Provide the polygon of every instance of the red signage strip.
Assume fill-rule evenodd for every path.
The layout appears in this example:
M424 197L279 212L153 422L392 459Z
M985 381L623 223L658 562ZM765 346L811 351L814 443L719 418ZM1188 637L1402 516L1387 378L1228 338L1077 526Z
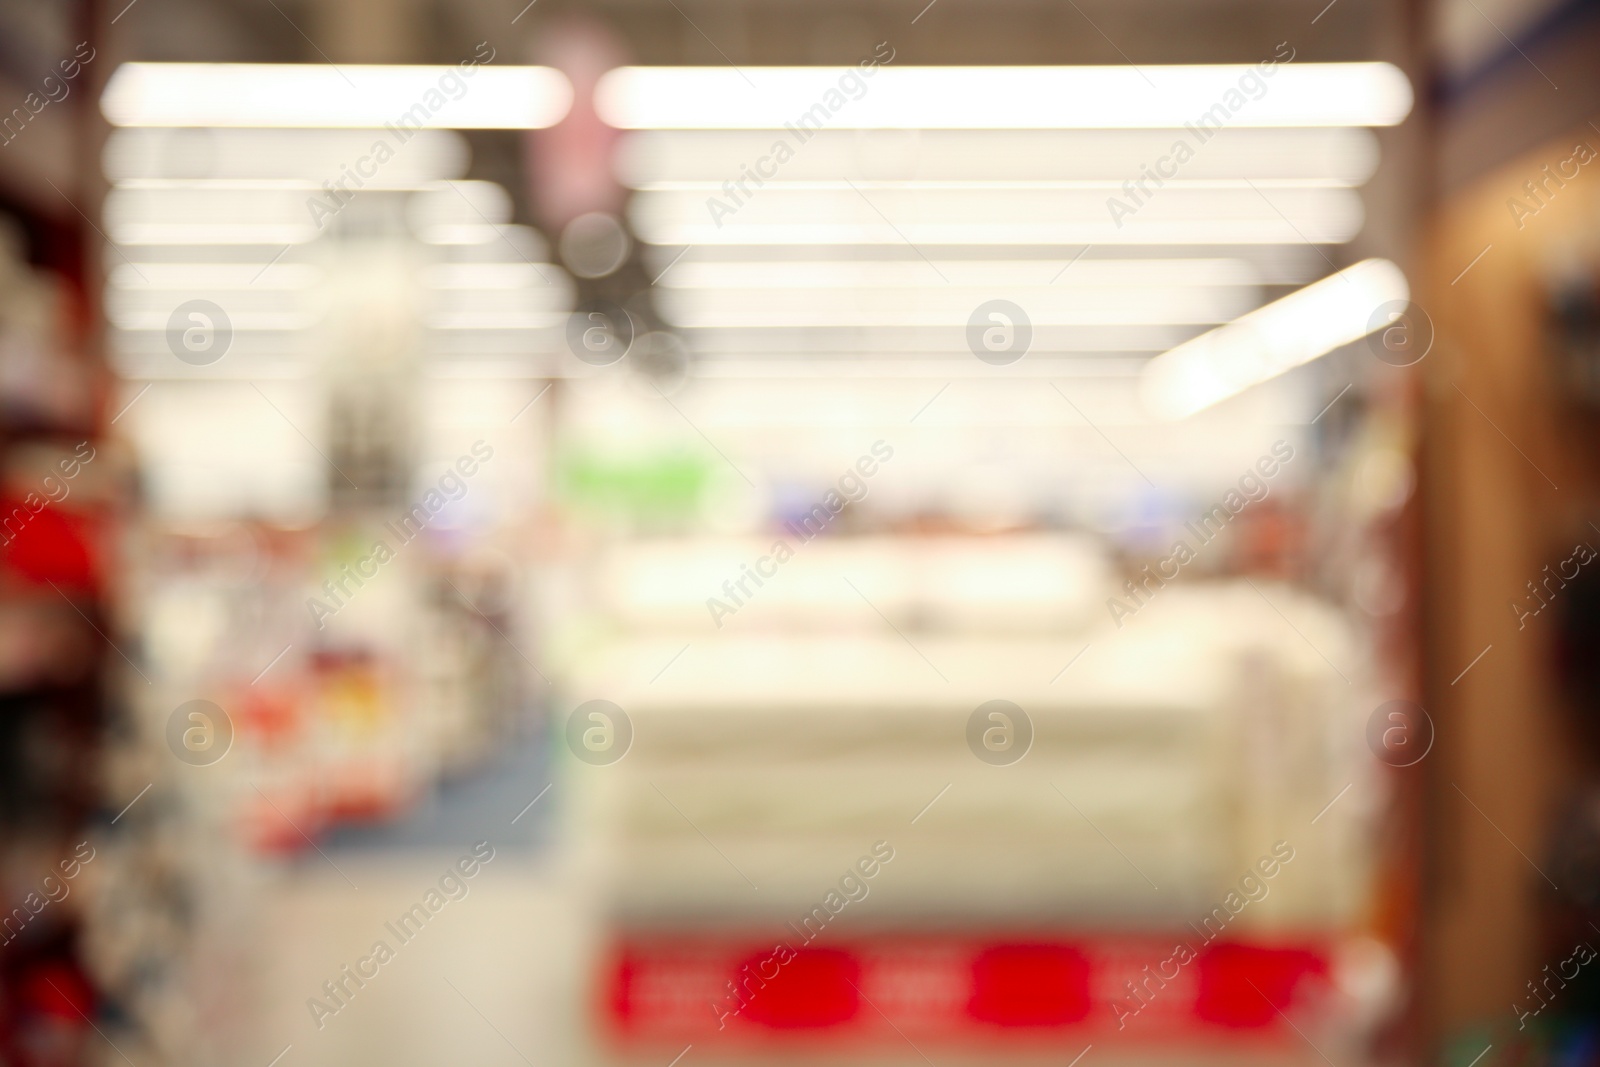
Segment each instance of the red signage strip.
M807 1038L831 1044L890 1039L954 1043L993 1039L1065 1043L1117 1038L1130 1041L1192 1039L1202 1034L1278 1042L1294 1035L1283 1019L1316 1015L1327 999L1329 953L1327 944L1223 941L1192 947L1180 938L1094 937L1079 939L1002 940L953 936L885 936L797 950L782 941L766 946L746 940L640 935L619 938L602 973L601 1029L623 1045L696 1042L699 1047L739 1046Z

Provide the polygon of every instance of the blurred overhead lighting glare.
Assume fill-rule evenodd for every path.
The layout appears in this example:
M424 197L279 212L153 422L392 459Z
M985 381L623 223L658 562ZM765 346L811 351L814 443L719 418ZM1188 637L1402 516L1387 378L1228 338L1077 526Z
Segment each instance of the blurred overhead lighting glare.
M271 270L264 270L252 263L147 262L139 267L128 261L113 267L109 272L109 284L113 289L144 292L157 291L174 291L188 293L233 290L259 291L308 289L324 282L325 272L314 265L281 262L273 264Z
M1343 243L1355 235L1363 221L1363 206L1356 191L1342 188L1190 188L1172 183L1123 219L1108 214L1106 189L1011 190L1003 196L987 196L957 189L806 189L773 182L719 217L707 211L704 192L641 191L631 202L629 216L640 238L658 245L896 245L933 246L960 245L1213 245Z
M489 290L517 290L550 284L534 264L528 262L518 263L485 262L481 263L455 263L437 264L425 269L422 275L424 286L431 289L482 291Z
M889 130L863 136L859 130L829 128L809 136L802 151L784 163L776 178L785 182L838 180L988 182L1013 181L1122 181L1172 151L1176 136L1172 129L1020 130L996 129ZM1183 165L1182 180L1315 180L1359 186L1372 176L1379 159L1377 139L1368 129L1346 127L1242 128L1230 126L1210 134L1202 151ZM615 165L618 178L631 187L651 187L664 182L709 181L718 185L775 150L771 130L653 130L632 132L620 140Z
M558 70L534 66L478 66L465 75L457 66L381 66L300 64L125 63L113 73L100 103L105 117L115 126L174 127L381 128L390 124L412 128L543 128L562 120L574 97L570 83Z
M1391 324L1385 308L1409 300L1409 289L1402 271L1389 260L1369 258L1176 347L1149 362L1141 381L1141 401L1152 416L1172 420L1185 418Z
M146 180L197 180L222 181L303 180L316 186L372 150L375 136L371 129L300 129L122 128L109 134L102 157L104 175L115 184ZM364 179L364 189L377 185L413 187L426 182L465 176L469 167L470 151L464 136L450 130L427 130L413 134L405 143L405 152L388 161L377 174Z
M852 68L814 67L744 68L743 72L724 67L622 67L609 72L598 84L596 104L603 121L624 129L780 129L811 116L811 126L858 129L1053 129L1174 128L1204 121L1210 107L1222 111L1221 125L1231 127L1390 126L1404 120L1414 99L1406 75L1389 63L1278 64L1265 77L1256 65L1128 66L882 67L865 79ZM756 83L756 93L743 81L746 74Z
M666 290L660 294L660 312L668 322L684 328L898 327L935 326L962 327L975 307L992 297L993 288L949 285L919 288L797 288L789 289L729 287ZM1042 276L1031 286L1008 286L1004 292L1024 306L1034 325L1145 324L1211 324L1229 321L1258 303L1254 287L1232 286L1205 288L1199 286L1049 287Z
M957 284L999 286L1036 286L1048 280L1050 289L1179 286L1256 286L1262 283L1262 272L1248 261L1228 258L1114 259L1081 258L1072 262L1071 272L1063 270L1071 256L1059 260L979 259L944 259L936 262L941 273ZM855 289L926 288L929 283L929 265L920 260L819 260L684 262L661 275L656 284L664 289Z

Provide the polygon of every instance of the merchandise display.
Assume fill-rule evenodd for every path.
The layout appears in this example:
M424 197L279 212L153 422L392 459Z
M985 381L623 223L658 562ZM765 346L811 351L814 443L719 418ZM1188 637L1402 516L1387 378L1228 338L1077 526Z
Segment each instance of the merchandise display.
M1337 609L1277 584L1208 581L1164 591L1152 611L1120 629L1104 613L1113 568L1082 538L1034 536L836 538L762 588L760 608L709 640L704 622L681 617L682 595L648 609L657 591L695 582L715 594L716 560L749 555L748 545L651 545L618 551L600 567L619 629L576 659L566 687L624 709L634 747L616 764L568 766L595 886L607 903L616 952L596 979L629 1049L714 1038L725 982L738 987L743 956L773 941L820 961L829 953L850 955L862 1002L877 1003L879 970L912 967L925 983L964 982L961 962L1010 944L1049 944L1083 963L1088 1001L1053 1021L1066 1043L1111 1021L1123 979L1180 943L1208 944L1198 925L1240 951L1304 953L1326 984L1336 960L1392 981L1393 957L1372 939L1372 806L1324 807L1349 784L1377 777L1359 730L1373 675L1370 656ZM826 994L849 1002L817 1039L862 1038L856 992L817 976L815 990L789 978L752 996L740 1042L791 1040L781 1014ZM903 859L867 890L860 876L837 877L875 840ZM983 1016L948 1031L942 1010L920 1002L932 1016L889 1017L960 1043L980 1039ZM1277 1006L1299 1012L1327 999L1325 987L1283 984ZM1275 848L1296 862L1269 886L1255 864ZM840 576L872 575L856 612ZM1232 921L1242 871L1250 906ZM655 679L639 674L637 663L671 663ZM1237 976L1223 995L1238 1001L1250 992ZM1007 578L1026 569L1040 578L1031 588ZM1276 1021L1272 1011L1249 1014L1256 1028ZM1149 1034L1171 1039L1172 1018Z
M103 638L115 618L107 594L108 565L125 461L103 437L90 413L97 376L86 350L79 282L30 262L29 228L38 220L0 210L0 649L0 932L0 1061L79 1063L92 1037L87 1014L120 991L92 966L93 902L105 866L100 753L109 716L107 698L127 666Z

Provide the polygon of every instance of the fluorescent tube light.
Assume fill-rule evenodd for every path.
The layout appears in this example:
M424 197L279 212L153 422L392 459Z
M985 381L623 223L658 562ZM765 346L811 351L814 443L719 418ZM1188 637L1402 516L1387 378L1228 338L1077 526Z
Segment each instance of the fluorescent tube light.
M556 311L502 309L491 311L448 311L424 316L423 325L430 330L470 331L522 331L550 329L562 325L567 315Z
M230 324L235 333L258 331L299 331L311 328L322 320L321 313L305 310L263 309L241 308L236 304L228 309ZM134 301L124 299L108 301L108 318L112 326L121 331L134 332L143 331L158 332L167 330L175 301Z
M549 273L541 274L540 269L531 263L490 263L439 264L426 268L422 275L424 286L440 290L518 290L550 286Z
M1123 180L1170 155L1181 136L1194 143L1187 131L1164 129L1060 130L877 130L827 129L815 134L775 171L781 181L827 180L849 175L871 180L997 181L1002 180ZM1326 179L1359 185L1371 177L1379 158L1376 138L1370 130L1349 127L1251 129L1231 127L1212 133L1203 148L1182 166L1184 180ZM671 181L724 181L758 165L769 171L778 138L793 139L767 130L634 131L621 139L614 169L622 183L636 188Z
M1050 288L1037 278L1032 286L1003 288L938 285L937 280L923 288L773 289L722 288L665 290L658 294L661 314L671 324L686 328L733 328L946 326L962 330L974 308L998 296L1017 302L1035 326L1108 324L1185 325L1224 323L1258 305L1256 290L1241 286L1209 288L1136 286L1088 288Z
M181 292L195 295L232 290L258 291L263 290L304 290L319 285L325 277L325 271L315 265L278 262L267 271L255 263L147 263L137 266L122 262L111 269L108 280L112 289L136 292Z
M226 192L251 193L289 192L304 196L326 197L329 187L304 178L234 178L212 179L182 178L136 178L116 181L113 188L126 191L155 193L168 192L207 195ZM369 180L363 180L360 191L385 191L416 192L430 190L440 184L434 180L414 180L410 178L396 178L380 173ZM319 181L328 182L341 176L336 169Z
M438 245L490 245L503 240L510 240L520 234L537 235L530 227L507 224L477 223L468 222L431 225L417 229L416 235L423 243ZM521 253L521 247L513 242L512 248Z
M1181 128L1190 123L1229 127L1388 126L1402 121L1412 106L1412 90L1402 71L1388 63L1278 64L1266 76L1254 65L1128 66L880 67L865 78L853 68L813 67L728 68L724 67L622 67L605 74L596 90L596 106L602 118L615 127L633 129L784 129L786 125L851 129L1032 129Z
M979 260L945 259L935 261L940 272L955 284L971 286L1077 288L1141 286L1257 286L1263 282L1261 271L1248 261L1233 258L1111 259L1082 258L1064 271L1070 256L1057 260ZM694 261L687 259L662 274L656 285L669 289L780 289L925 288L939 279L920 258L872 262L862 260Z
M1409 300L1409 289L1402 271L1390 261L1370 258L1180 345L1149 362L1141 379L1141 400L1152 416L1172 420L1185 418L1388 325L1390 320L1380 312L1385 304Z
M558 70L533 66L477 66L467 73L455 66L410 66L289 64L125 63L114 72L101 99L101 110L112 125L159 127L329 127L494 128L543 128L558 122L569 110L573 95L570 83Z
M207 183L183 183L159 187L114 187L105 200L103 214L107 235L118 245L174 244L189 245L244 244L297 244L313 240L319 232L305 204L311 187L242 188L230 185L212 186Z
M114 182L148 179L260 180L295 179L317 184L340 177L342 169L356 167L381 138L393 146L394 136L383 129L225 129L202 128L125 128L111 131L101 157L105 177ZM415 133L365 184L381 181L397 187L459 177L466 174L471 156L465 137L453 131L432 129Z
M906 192L952 192L989 195L1017 192L1073 193L1086 192L1125 197L1131 196L1124 185L1128 178L1086 179L929 180L915 179L869 179L851 180L843 178L775 181L773 187L789 192L856 190ZM1178 179L1165 182L1162 187L1192 191L1214 189L1240 190L1249 188L1288 189L1349 188L1359 183L1323 176L1299 178L1242 178ZM650 181L632 187L646 192L683 193L722 197L728 197L728 178L719 181L697 180Z
M235 246L239 245L266 246L292 245L309 243L317 237L317 229L309 223L221 221L185 223L131 221L107 228L108 234L116 245Z
M1189 189L1172 183L1135 203L1125 192L1116 198L1128 210L1113 216L1107 202L1117 190L1016 190L999 197L957 190L790 189L776 182L738 199L687 192L640 192L628 210L636 232L647 242L668 245L813 245L858 244L931 246L948 245L1084 245L1344 243L1359 230L1364 214L1358 193L1345 188Z
M772 356L803 356L807 358L858 357L895 359L951 354L970 359L964 330L946 326L911 326L903 325L836 328L797 327L719 328L690 330L686 339L698 358L749 359L763 360ZM1193 325L1123 324L1035 325L1029 355L1049 353L1135 354L1148 358L1172 348L1197 334Z

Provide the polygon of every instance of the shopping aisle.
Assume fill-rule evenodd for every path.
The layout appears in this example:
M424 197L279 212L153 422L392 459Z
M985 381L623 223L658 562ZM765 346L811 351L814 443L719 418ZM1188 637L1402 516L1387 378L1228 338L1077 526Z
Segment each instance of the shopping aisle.
M570 1067L1600 1067L1598 911L1600 620L1600 478L1581 434L1600 424L1600 258L1590 117L1561 106L1600 98L1592 54L1550 40L1600 41L1600 4L1553 0L1251 0L1247 3L821 0L814 4L259 0L61 0L0 4L0 1067L272 1067L481 1063Z

